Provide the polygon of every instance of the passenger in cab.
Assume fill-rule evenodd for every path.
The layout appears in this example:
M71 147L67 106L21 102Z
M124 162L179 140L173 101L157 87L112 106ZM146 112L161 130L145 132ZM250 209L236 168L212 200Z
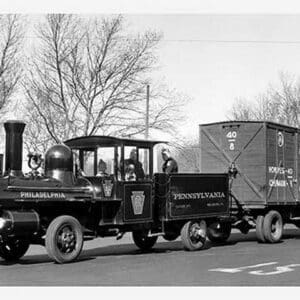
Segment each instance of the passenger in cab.
M130 157L129 158L125 160L125 170L129 165L133 165L134 167L134 172L136 176L136 180L142 180L145 178L145 174L143 168L142 163L137 160L137 151L136 149L132 149L130 153Z
M162 156L162 157L164 161L162 168L162 170L163 172L168 174L173 173L178 173L178 165L175 159L171 157L170 150L166 148L163 148L161 152Z
M128 181L136 181L135 166L132 164L130 164L126 167L125 172L125 180Z
M99 177L107 176L108 174L106 173L107 167L106 163L101 159L100 159L98 163L98 174L97 172L96 176Z

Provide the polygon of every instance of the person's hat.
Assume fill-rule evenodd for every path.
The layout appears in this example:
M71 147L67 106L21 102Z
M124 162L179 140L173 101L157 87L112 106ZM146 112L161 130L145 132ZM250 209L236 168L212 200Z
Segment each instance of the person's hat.
M161 153L162 154L166 153L170 153L170 150L167 148L162 148Z

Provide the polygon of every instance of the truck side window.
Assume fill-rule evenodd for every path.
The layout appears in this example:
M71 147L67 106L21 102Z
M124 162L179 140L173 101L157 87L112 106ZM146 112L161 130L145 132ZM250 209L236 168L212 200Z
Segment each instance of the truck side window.
M142 164L142 167L144 171L145 179L148 178L149 178L150 174L149 166L150 162L149 163L149 158L150 152L149 154L149 149L143 148L139 148L139 152L138 150L139 155L138 155L140 163Z
M94 176L94 151L84 151L83 156L83 169L82 171L84 172L85 176Z

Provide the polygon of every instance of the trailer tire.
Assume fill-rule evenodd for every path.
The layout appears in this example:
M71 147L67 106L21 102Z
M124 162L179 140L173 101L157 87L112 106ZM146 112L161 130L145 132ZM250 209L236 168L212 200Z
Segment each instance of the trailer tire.
M231 232L231 223L227 222L219 223L220 222L215 222L211 224L210 224L207 229L207 235L210 241L218 243L226 242L230 236ZM218 223L220 226L220 228L217 228Z
M207 226L205 220L200 220L202 221L189 221L185 223L181 230L181 239L185 249L189 251L193 251L203 249L206 243L207 231Z
M264 234L264 227L263 229L264 219L265 217L262 215L258 215L256 219L256 235L258 242L263 243L267 242L266 241Z
M264 219L263 226L264 236L267 242L272 243L274 243L279 242L282 236L283 230L283 221L280 213L276 211L271 211L266 214L266 215Z
M46 239L45 243L48 254L55 262L62 264L71 262L75 260L80 255L83 245L83 235L81 225L77 219L71 216L64 215L56 218L51 222L47 230L46 235Z
M157 236L149 237L148 236L148 232L140 231L133 231L132 233L132 237L134 242L137 247L144 251L150 250L155 244L158 238Z
M7 261L15 261L19 259L23 256L24 256L28 249L30 245L31 244L27 241L22 239L10 238L10 239L1 243L0 244L0 257Z

